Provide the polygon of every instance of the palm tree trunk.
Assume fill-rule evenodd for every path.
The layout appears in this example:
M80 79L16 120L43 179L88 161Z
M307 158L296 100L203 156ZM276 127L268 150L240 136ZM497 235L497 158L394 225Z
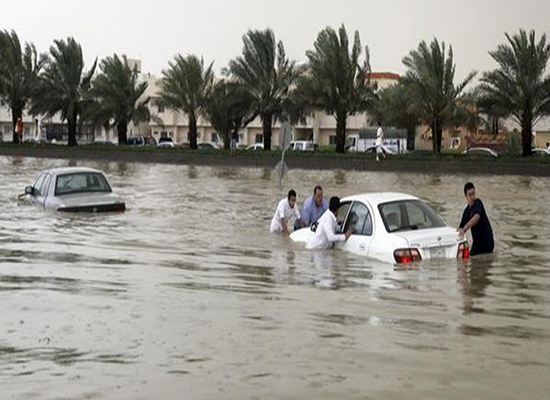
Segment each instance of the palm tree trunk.
M407 150L412 152L415 148L416 127L417 126L410 126L408 127L407 128Z
M438 125L437 132L437 154L439 155L441 154L442 146L442 128L439 126Z
M127 143L127 132L128 126L125 120L117 124L118 142L119 145L126 145Z
M527 157L532 155L532 122L531 113L527 111L523 114L522 127L522 156Z
M192 112L188 114L189 118L189 134L190 148L192 149L196 149L198 148L197 141L197 120L194 112Z
M432 123L432 138L433 150L434 154L439 155L441 154L442 131L442 128L439 121L435 117Z
M336 119L336 153L345 153L346 128L347 120L347 115L344 113L337 113L335 117Z
M16 127L18 118L22 118L22 106L16 103L12 105L12 131L13 135L12 137L13 143L18 144L20 139L19 140L19 136L16 131Z
M272 125L273 117L271 113L265 113L262 117L263 136L264 142L264 151L270 151L271 149L272 129Z
M78 114L76 110L74 110L67 120L68 130L68 145L69 147L73 147L78 145L76 138L77 122Z
M226 129L220 130L220 135L222 136L223 142L223 148L226 150L230 149L230 143L232 131L231 129L224 128Z

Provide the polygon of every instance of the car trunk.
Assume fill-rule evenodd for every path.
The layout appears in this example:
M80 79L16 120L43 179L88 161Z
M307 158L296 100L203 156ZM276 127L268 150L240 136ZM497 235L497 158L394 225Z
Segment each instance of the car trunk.
M119 196L113 193L101 192L87 192L85 193L78 193L59 196L59 198L63 201L64 205L58 208L58 211L75 212L100 212L121 211L125 211L125 203L121 200Z
M457 256L457 244L460 240L459 236L455 229L448 227L443 227L441 228L435 228L431 229L417 230L395 233L396 236L404 238L408 243L410 248L417 248L422 252L423 258L453 258Z

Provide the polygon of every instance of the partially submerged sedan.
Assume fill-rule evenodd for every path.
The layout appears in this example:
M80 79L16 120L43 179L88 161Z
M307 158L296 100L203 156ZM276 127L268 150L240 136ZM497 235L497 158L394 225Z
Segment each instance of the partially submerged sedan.
M67 212L112 212L125 210L125 203L118 195L114 194L102 171L89 168L69 167L52 169L42 172L34 184L25 188L24 198L31 203L48 209Z
M405 264L418 261L442 258L453 259L469 259L469 250L467 240L460 237L456 229L447 226L441 218L428 204L413 196L399 193L372 193L350 196L342 199L337 218L342 227L342 233L351 229L353 233L346 242L337 243L336 247L359 255L392 263ZM305 228L293 232L290 237L295 242L308 242L314 235L313 228Z

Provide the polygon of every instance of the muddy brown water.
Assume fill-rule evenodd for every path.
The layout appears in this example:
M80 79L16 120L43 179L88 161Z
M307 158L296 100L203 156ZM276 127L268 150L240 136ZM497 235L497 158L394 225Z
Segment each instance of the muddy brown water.
M549 399L550 387L550 230L548 222L550 179L519 176L483 176L292 170L281 188L271 168L227 168L0 157L0 399L266 399ZM297 190L299 204L318 182L324 186L326 196L372 191L399 191L414 194L430 202L449 225L456 225L463 207L462 184L472 179L491 219L496 238L496 253L463 263L440 261L403 269L336 251L313 253L267 231L277 203L291 187ZM128 210L120 215L59 215L18 202L17 196L43 169L69 165L89 166L103 169L115 191L126 198Z

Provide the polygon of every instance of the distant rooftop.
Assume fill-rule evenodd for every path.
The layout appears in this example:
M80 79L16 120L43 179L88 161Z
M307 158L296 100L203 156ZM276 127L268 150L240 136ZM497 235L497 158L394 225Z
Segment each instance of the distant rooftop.
M400 79L400 75L390 72L371 72L370 77L372 79L380 80L384 79L391 80L396 80L396 81Z

